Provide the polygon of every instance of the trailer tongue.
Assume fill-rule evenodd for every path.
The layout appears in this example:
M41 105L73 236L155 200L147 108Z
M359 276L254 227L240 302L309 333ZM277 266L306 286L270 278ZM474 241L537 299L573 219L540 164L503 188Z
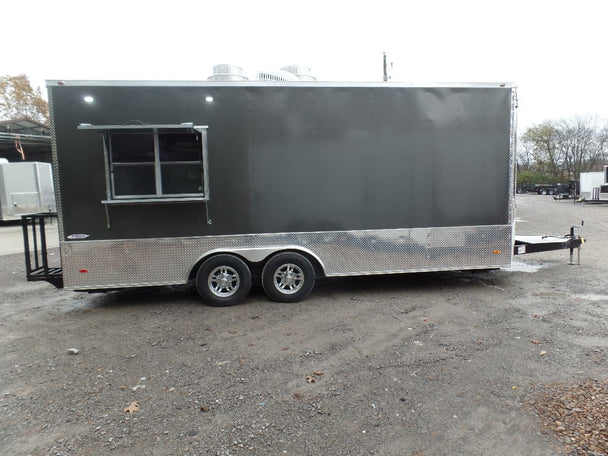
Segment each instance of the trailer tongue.
M576 227L572 226L569 234L561 237L553 236L516 236L514 240L514 255L518 255L556 250L567 249L570 251L570 259L569 264L580 264L580 249L585 240L574 232ZM574 260L574 250L576 249L578 253L576 263Z

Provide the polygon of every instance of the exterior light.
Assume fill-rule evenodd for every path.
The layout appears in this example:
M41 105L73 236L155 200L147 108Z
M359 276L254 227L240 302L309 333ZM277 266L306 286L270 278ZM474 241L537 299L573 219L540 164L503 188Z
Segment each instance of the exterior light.
M86 103L92 103L94 102L94 98L92 96L88 95L86 96L84 96L83 99Z
M213 96L206 96L205 98L205 102L210 103L214 101L214 100Z

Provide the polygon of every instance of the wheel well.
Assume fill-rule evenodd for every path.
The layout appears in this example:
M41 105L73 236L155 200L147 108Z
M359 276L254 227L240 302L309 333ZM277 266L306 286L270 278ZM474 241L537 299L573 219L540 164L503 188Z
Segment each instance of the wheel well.
M324 278L325 274L324 270L321 264L317 258L313 255L303 250L295 249L288 249L284 250L280 250L265 258L261 263L265 264L268 259L273 256L277 254L284 253L297 253L302 255L308 259L313 267L315 274L315 278Z
M198 271L203 263L208 259L216 255L223 254L228 254L237 257L246 263L250 269L253 275L254 272L252 267L252 263L242 256L233 252L229 251L215 251L208 254L199 259L192 267L188 277L188 281L192 281L196 279Z
M322 278L326 276L324 270L318 259L313 255L303 250L295 249L286 249L284 250L278 250L274 251L268 255L262 260L257 262L253 262L241 255L232 251L215 251L199 259L193 266L190 271L188 278L189 282L195 280L198 271L203 262L214 255L223 254L228 254L236 256L245 262L251 270L252 276L256 283L260 282L261 272L264 265L270 257L280 253L297 253L306 257L311 263L315 272L315 278Z

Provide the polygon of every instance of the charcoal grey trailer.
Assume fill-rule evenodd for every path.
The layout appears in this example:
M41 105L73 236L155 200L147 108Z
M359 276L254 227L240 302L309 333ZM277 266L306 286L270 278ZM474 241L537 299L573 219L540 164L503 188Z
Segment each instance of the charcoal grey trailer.
M71 290L99 290L196 282L200 295L213 306L239 303L248 294L251 284L259 281L270 298L280 301L298 301L311 291L316 277L324 277L469 269L509 267L513 255L515 116L516 88L508 84L443 85L203 82L112 82L52 81L48 83L58 208L61 268L54 271Z

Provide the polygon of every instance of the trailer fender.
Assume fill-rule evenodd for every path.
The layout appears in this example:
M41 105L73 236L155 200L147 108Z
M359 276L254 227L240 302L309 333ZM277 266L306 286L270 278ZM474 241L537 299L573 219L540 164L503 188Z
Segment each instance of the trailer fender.
M264 261L271 256L279 252L283 252L290 251L302 253L316 262L319 267L321 272L325 275L325 266L322 260L313 252L307 248L295 245L287 245L283 246L236 248L222 248L214 249L206 252L199 257L191 269L189 275L191 279L195 277L198 269L202 263L204 261L211 256L217 254L231 254L239 256L249 263L259 263Z

